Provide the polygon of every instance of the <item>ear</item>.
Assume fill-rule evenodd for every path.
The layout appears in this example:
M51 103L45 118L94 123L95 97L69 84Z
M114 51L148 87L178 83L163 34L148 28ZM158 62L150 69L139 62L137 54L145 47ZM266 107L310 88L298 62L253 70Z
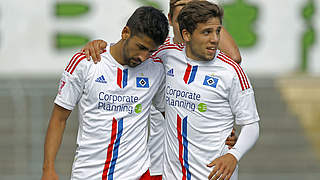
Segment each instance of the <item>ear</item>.
M183 29L181 35L182 33L182 37L185 42L187 42L191 41L191 33L189 32L185 29Z
M122 31L122 35L121 36L123 40L129 39L131 35L131 31L129 27L127 26L125 26Z

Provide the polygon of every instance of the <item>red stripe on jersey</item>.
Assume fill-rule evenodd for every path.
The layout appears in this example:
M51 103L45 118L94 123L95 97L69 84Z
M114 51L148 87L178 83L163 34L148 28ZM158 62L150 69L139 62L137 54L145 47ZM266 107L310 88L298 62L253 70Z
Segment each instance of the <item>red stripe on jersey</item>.
M71 62L73 62L74 59L76 57L77 58L79 55L81 55L81 52L77 53L71 58L71 60L69 61L69 63L65 69L66 72L67 70L71 64ZM76 56L77 56L77 57Z
M103 168L102 180L107 180L109 167L111 162L112 154L113 150L113 146L117 135L117 121L114 117L112 123L111 139L110 144L108 146L107 153L107 157L105 163L104 170Z
M179 115L177 115L177 133L179 144L179 159L181 166L183 175L182 180L186 180L186 170L183 164L183 148L182 135L181 126L182 122L181 119Z
M235 62L229 57L223 53L219 53L219 55L223 56L223 57L234 65L238 68L241 75L242 79L245 83L244 82L246 89L250 88L250 86L247 78L243 70L240 65Z
M80 55L81 57L82 53L80 53L76 56L74 56L76 57L72 59L69 64L67 68L66 69L67 72L69 72L71 68L79 57ZM71 64L70 65L70 63L71 63Z
M183 44L185 43L178 43L177 46L181 48L182 49L183 49L185 45Z
M217 57L217 58L230 65L234 68L238 76L241 86L242 90L245 90L243 83L237 68L231 63L228 61L224 59L220 56Z
M245 84L247 88L250 88L250 83L249 85L248 79L240 65L235 62L229 57L222 53L223 56L228 59L240 69L240 72L244 81L245 81Z
M187 64L187 67L185 73L184 78L183 78L185 83L186 83L187 85L188 81L191 71L192 66L189 64Z
M170 39L172 38L168 37L167 38L164 42L163 44L169 44L170 43Z
M118 67L117 74L117 83L120 88L122 88L122 70L119 68Z
M75 69L82 60L86 58L86 56L84 55L80 57L80 58L73 67L70 73L71 75L73 73Z
M175 44L170 44L168 45L160 46L158 50L154 53L152 55L153 57L157 55L157 54L163 50L168 49L175 49L180 51L184 51L182 50L184 49Z
M162 59L161 59L158 57L152 57L153 61L154 62L158 62L163 63Z

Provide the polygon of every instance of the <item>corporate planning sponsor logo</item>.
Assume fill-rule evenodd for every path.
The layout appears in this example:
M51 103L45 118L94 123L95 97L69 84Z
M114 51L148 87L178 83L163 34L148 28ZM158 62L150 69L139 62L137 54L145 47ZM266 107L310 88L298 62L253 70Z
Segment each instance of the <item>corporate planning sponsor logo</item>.
M166 102L169 106L180 107L193 111L197 110L196 109L196 103L199 103L201 98L201 95L197 93L179 89L175 89L170 86L167 86L166 89Z
M138 96L126 95L121 95L111 94L104 92L99 92L98 97L99 102L98 100L97 108L103 110L107 111L120 112L127 112L128 114L132 114L133 112L140 113L142 110L142 105L140 104L133 106L139 101L139 97Z
M198 107L199 112L206 112L207 110L207 105L204 103L200 103L199 102Z

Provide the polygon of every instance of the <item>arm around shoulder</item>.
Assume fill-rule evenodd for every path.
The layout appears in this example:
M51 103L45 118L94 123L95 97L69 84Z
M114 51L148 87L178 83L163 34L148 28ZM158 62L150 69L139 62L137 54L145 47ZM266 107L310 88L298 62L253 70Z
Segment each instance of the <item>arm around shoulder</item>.
M224 27L222 27L220 39L219 45L219 49L227 55L232 59L239 64L240 64L242 60L239 49L236 43L232 37L227 31Z

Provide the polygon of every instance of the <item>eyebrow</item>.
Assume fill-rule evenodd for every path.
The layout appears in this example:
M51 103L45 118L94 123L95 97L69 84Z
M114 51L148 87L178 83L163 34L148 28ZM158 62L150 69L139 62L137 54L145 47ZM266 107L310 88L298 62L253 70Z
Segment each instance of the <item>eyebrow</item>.
M138 42L137 41L136 45L143 49L150 50L142 44Z
M156 49L150 50L150 49L146 47L142 44L138 42L136 44L141 48L147 50L151 53L155 52L156 51L158 50Z

